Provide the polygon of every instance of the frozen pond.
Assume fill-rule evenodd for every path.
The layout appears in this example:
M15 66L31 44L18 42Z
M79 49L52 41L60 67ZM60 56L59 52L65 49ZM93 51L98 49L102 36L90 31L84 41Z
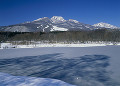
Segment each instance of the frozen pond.
M120 63L120 46L105 46L101 47L84 47L74 48L70 47L66 48L65 47L57 48L45 48L17 49L8 49L0 50L0 72L11 74L15 76L28 76L44 78L49 78L61 80L68 83L75 85L82 86L120 86L120 71L119 67Z

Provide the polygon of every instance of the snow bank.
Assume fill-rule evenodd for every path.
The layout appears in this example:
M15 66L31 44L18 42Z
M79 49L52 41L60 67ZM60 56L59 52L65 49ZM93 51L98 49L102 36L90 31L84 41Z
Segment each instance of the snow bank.
M0 46L1 44L1 49L14 48L16 48L16 46L11 44L12 43L1 43Z
M35 45L17 45L16 49L17 48L33 48L46 47L89 47L102 46L107 46L104 44L39 44Z
M1 43L0 45L1 45L0 49L14 48L34 48L47 47L92 47L101 46L114 45L120 45L120 43L116 43L106 42L90 42L90 41L83 43L77 42L73 43L75 42L71 43L66 43L62 42L58 43L47 43L48 42L50 41L46 41L46 43L44 43L40 41L34 42L36 41L32 41L31 45L30 43L26 44L23 45L19 43L19 42L18 40L18 44L14 45L13 44L8 42L9 43Z
M112 44L37 44L35 45L17 45L17 48L33 48L46 47L90 47L103 46L114 45ZM120 45L119 43L118 45Z

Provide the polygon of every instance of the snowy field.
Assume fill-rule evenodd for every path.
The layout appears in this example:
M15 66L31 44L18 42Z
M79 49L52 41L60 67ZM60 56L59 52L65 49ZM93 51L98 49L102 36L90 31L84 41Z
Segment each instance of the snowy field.
M17 77L15 78L11 78L14 80L18 83L21 83L18 81L22 79L17 78L20 77L19 76L23 78L23 76L29 78L36 77L36 79L41 80L40 77L41 78L48 79L48 78L52 79L61 80L60 82L64 83L65 82L70 84L65 86L73 85L80 86L120 86L120 67L119 69L120 61L120 46L114 46L108 45L110 46L106 46L86 47L48 47L34 48L30 48L10 49L1 49L0 52L0 84L4 84L5 81L6 83L6 79L2 79L6 77L6 74L3 73L7 73L10 77ZM12 83L13 83L11 79L9 81L7 77L7 82ZM35 86L40 86L38 85L32 85ZM39 85L42 86L47 86L45 85ZM55 85L49 85L52 86L57 86ZM1 85L4 86L8 86L6 85ZM41 83L43 81L40 81L40 82ZM15 79L20 79L18 80ZM44 81L43 84L45 83ZM63 86L65 85L60 85Z

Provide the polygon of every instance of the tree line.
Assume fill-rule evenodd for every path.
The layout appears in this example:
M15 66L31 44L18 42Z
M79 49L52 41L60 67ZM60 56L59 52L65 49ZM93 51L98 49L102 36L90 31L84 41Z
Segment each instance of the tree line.
M116 42L120 42L120 31L118 30L114 30L100 29L96 29L98 30L86 31L73 31L61 32L55 31L57 32L51 32L47 33L41 32L0 32L0 42L15 41L21 41L21 42L25 41L23 42L28 41L40 41L44 43L46 42L53 43L58 42L56 43L62 42L66 43L79 42L83 42L83 43L87 41L93 41L91 42L97 41Z

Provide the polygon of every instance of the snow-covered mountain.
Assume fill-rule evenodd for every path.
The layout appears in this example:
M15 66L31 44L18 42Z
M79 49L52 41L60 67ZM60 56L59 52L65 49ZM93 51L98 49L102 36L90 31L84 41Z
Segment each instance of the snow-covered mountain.
M59 31L76 31L85 30L89 30L100 29L104 27L104 28L108 28L115 29L118 27L105 23L100 23L93 25L85 24L80 22L76 20L71 19L67 20L66 21L63 17L59 16L54 16L51 18L46 17L40 18L39 19L29 22L27 22L19 24L7 26L4 26L0 27L0 31L4 31L17 32L40 32L38 31L44 32Z
M106 23L101 22L99 23L95 24L92 26L99 27L106 28L115 29L120 28L113 25Z
M61 23L66 21L63 17L59 16L53 16L51 19L52 23Z

